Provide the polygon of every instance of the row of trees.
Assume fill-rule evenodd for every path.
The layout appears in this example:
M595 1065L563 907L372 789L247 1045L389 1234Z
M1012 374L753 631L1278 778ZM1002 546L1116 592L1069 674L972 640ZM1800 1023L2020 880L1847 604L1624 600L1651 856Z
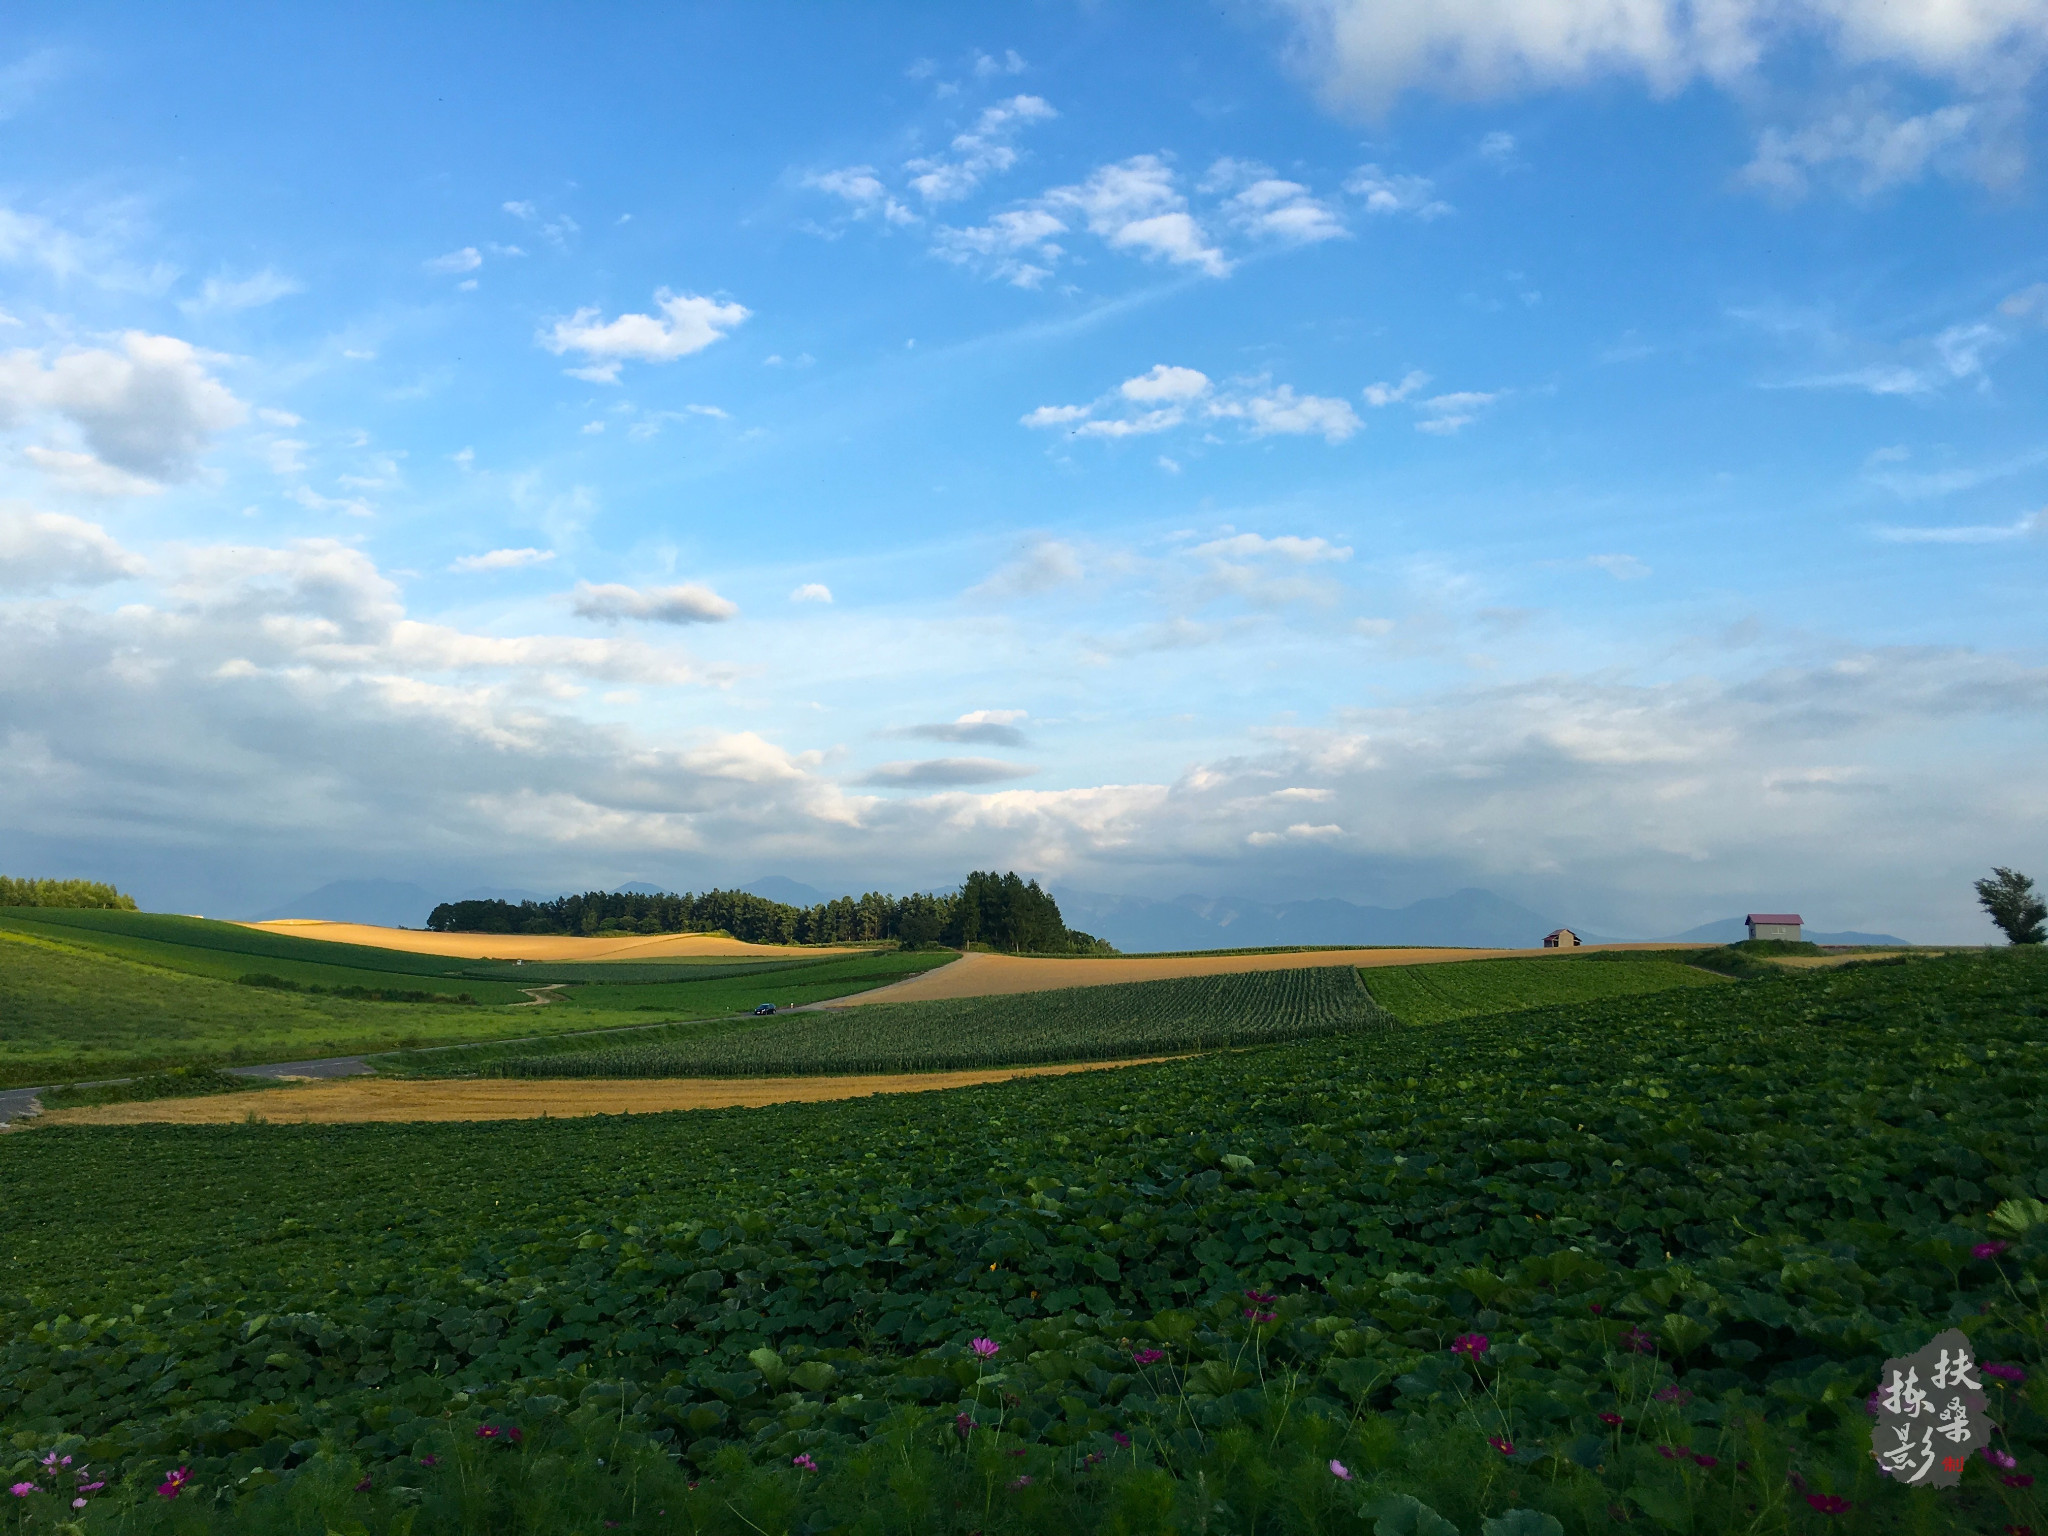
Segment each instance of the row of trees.
M87 880L16 878L0 875L0 907L38 907L137 910L135 901L111 885Z
M894 941L910 949L932 944L1049 954L1111 953L1108 944L1066 926L1052 895L1014 873L976 872L955 893L894 896L873 892L801 909L740 891L650 894L594 891L545 901L472 900L439 905L427 919L433 931L497 934L647 934L722 931L747 942L763 944L827 944Z

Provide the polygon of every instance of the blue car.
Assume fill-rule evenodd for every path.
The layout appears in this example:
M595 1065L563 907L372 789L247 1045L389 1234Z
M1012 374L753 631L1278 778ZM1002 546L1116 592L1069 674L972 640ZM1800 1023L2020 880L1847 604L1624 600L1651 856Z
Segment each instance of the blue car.
M776 1011L776 1005L769 1003L765 1003L752 1010L753 1014L757 1016L764 1015L773 1015Z

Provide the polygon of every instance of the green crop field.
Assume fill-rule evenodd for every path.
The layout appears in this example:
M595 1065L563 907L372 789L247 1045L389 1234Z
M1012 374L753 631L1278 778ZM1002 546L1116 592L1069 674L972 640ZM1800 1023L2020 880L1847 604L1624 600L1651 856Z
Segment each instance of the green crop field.
M21 1530L57 1529L78 1478L58 1458L93 1468L83 1531L532 1532L1063 1532L1624 1533L1985 1532L2044 1528L2034 1479L2048 1463L2042 1284L2048 1280L2048 955L2000 952L1741 981L969 1090L751 1110L484 1125L39 1129L0 1138L0 1434ZM2004 1462L1971 1458L1958 1491L1902 1490L1877 1474L1864 1403L1884 1362L1957 1325L1972 1338Z
M1108 1059L1280 1042L1378 1027L1383 1019L1352 968L1327 967L1056 990L1023 994L818 1011L720 1031L638 1036L568 1049L566 1041L532 1054L515 1047L446 1053L393 1065L396 1071L512 1077L617 1077L766 1076L905 1072Z
M1625 953L1592 957L1482 960L1372 969L1367 976L1368 989L1385 1010L1406 1025L1424 1025L1533 1008L1594 1001L1688 987L1722 985L1722 978L1677 960L1648 953Z
M548 1006L530 1007L527 989L507 983L463 979L404 965L424 957L287 938L282 951L266 946L275 936L222 924L125 912L7 909L0 913L0 1086L106 1079L168 1067L245 1064L514 1038L734 1013L766 1000L812 1001L860 992L947 961L951 953L841 952L795 966L774 963L772 976L735 975L729 966L707 967L703 981L672 981L676 967L652 967L645 983L561 986ZM469 992L475 1004L380 1001L240 984L236 978L255 972L310 986L343 986L450 997ZM350 967L320 967L295 958L299 947L347 949ZM389 970L370 970L364 958L391 957ZM259 947L246 951L228 948L242 933ZM103 924L45 920L53 913L60 919L120 920Z

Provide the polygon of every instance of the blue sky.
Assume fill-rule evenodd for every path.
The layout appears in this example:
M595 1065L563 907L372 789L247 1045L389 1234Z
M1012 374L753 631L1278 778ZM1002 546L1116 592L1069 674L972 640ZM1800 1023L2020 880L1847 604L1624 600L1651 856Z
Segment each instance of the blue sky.
M818 885L908 889L995 864L1089 891L1406 901L1477 883L1598 931L1650 935L1757 906L1932 939L1982 937L1967 882L1993 863L2048 867L2042 579L2048 544L2048 275L2038 160L2042 0L1405 4L1278 0L1249 6L236 8L10 7L0 37L0 833L20 871L116 877L154 905L249 911L336 877L549 888L633 880L697 886L782 872Z

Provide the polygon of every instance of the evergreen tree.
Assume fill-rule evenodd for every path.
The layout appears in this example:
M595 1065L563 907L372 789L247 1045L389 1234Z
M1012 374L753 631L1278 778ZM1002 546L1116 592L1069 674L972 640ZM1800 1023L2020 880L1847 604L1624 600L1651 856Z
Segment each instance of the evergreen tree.
M2038 945L2048 938L2048 904L2034 893L2034 881L2014 870L1995 866L1992 877L1977 880L1974 885L1979 901L1995 924L2013 945Z

